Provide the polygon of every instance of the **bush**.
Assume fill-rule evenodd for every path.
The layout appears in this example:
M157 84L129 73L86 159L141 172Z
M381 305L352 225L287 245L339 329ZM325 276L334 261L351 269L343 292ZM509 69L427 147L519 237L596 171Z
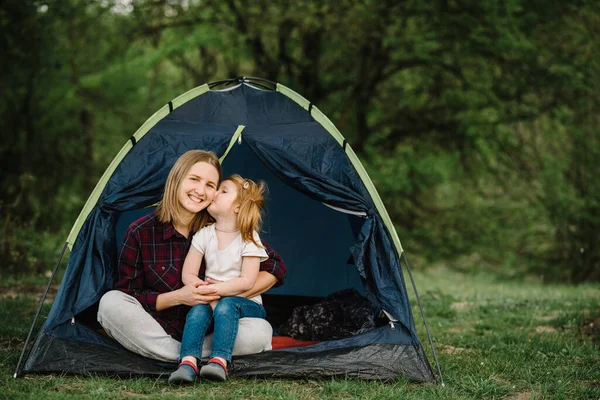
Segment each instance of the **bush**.
M13 222L8 217L3 220L2 230L0 232L0 256L3 262L0 272L0 276L19 275L41 275L53 269L61 251L68 233L66 229L57 232L39 231L35 228L33 223L17 224Z

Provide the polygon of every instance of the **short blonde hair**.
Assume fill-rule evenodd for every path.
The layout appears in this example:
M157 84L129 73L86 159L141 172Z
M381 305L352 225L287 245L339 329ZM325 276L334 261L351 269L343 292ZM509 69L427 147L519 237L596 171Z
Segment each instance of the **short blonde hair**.
M180 156L172 167L166 180L163 198L157 207L156 212L159 221L163 223L174 223L179 221L182 214L183 210L178 198L178 192L182 182L187 175L192 166L200 162L205 162L215 167L220 181L222 174L220 162L215 153L211 151L197 150L190 150ZM205 208L196 214L189 226L190 232L196 232L205 226L209 223L214 221Z
M265 197L267 189L266 185L262 180L257 183L249 179L244 179L239 175L235 174L224 179L223 181L229 181L236 185L237 191L237 195L236 202L239 206L239 210L237 218L237 222L243 241L248 242L252 242L260 247L264 247L261 243L257 243L254 238L254 232L260 230L262 219L262 213L265 203Z

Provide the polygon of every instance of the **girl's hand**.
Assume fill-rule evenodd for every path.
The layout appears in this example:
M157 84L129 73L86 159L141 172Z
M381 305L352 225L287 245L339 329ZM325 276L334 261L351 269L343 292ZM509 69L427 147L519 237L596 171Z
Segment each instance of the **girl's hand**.
M178 290L179 296L178 303L190 306L193 306L199 304L209 304L210 302L217 301L220 297L215 289L210 287L205 281L199 280L190 283L179 289Z
M210 277L206 277L206 283L209 284L214 284L222 282L222 281L214 279Z

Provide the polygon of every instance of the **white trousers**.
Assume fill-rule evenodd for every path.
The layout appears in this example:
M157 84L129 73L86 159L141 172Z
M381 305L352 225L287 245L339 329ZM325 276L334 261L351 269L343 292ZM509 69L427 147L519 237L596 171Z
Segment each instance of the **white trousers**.
M127 349L142 356L158 360L170 362L177 362L180 355L181 343L170 336L163 328L143 307L135 298L118 290L113 290L106 293L100 300L97 318L107 334L116 340ZM258 318L242 318L239 322L239 328L232 355L242 355L258 353L271 349L272 327L266 320ZM213 333L205 337L202 354L203 358L210 356Z

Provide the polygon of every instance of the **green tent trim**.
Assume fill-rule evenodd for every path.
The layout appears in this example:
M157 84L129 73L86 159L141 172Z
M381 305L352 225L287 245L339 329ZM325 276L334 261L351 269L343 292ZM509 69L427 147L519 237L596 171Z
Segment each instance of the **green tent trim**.
M345 150L349 159L365 185L375 204L377 210L381 216L385 226L388 231L399 254L403 253L402 245L385 206L366 170L351 147L346 141L344 137L330 120L320 110L301 95L285 86L277 83L276 90L289 98L308 111L310 107L311 116L341 145L345 145ZM96 185L75 222L66 240L70 252L86 219L96 204L101 194L113 173L122 160L134 146L133 140L128 140L114 158ZM179 96L161 108L145 121L132 137L136 142L143 138L155 125L172 111L189 101L211 90L207 83L192 89ZM225 154L219 159L223 161L235 143L241 136L244 126L240 124L234 133Z

